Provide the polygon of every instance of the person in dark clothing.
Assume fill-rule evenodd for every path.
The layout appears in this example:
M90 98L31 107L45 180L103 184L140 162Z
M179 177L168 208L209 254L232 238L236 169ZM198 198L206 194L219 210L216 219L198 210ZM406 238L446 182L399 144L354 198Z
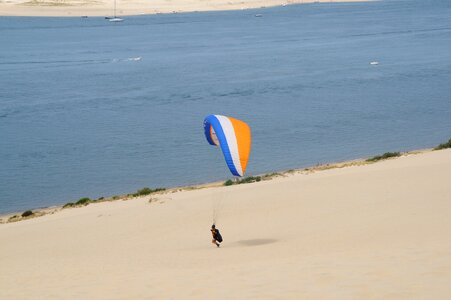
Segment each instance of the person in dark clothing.
M217 230L214 223L211 227L211 231L213 239L212 238L212 243L216 245L218 247L220 247L220 244L223 240L221 235L218 229Z

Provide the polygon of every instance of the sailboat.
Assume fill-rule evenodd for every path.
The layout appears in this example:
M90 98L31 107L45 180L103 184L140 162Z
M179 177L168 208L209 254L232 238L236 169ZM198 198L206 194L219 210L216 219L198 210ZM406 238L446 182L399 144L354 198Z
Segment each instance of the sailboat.
M110 22L122 22L123 20L123 19L116 16L116 0L114 0L114 16L111 18L112 17L108 18Z

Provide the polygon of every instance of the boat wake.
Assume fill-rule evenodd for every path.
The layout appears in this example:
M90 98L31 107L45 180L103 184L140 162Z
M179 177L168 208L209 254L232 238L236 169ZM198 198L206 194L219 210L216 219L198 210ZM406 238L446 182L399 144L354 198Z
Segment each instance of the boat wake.
M115 63L120 62L128 62L133 61L137 62L142 60L142 57L140 56L136 57L131 57L124 59L122 59L114 58L111 62Z

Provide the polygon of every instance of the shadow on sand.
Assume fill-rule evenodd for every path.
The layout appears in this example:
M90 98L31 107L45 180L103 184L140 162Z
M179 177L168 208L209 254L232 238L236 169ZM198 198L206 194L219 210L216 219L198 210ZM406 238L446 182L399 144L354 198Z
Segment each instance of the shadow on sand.
M268 244L274 243L278 241L279 240L273 239L251 239L249 240L243 240L236 242L240 245L245 246L256 246Z

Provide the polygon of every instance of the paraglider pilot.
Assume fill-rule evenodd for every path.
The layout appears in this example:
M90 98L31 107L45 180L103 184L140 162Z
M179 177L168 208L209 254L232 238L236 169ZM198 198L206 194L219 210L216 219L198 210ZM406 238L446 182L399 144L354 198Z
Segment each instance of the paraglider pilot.
M220 244L223 240L221 235L218 229L217 230L214 223L211 227L211 231L213 239L212 238L212 243L216 245L218 247L220 247Z

